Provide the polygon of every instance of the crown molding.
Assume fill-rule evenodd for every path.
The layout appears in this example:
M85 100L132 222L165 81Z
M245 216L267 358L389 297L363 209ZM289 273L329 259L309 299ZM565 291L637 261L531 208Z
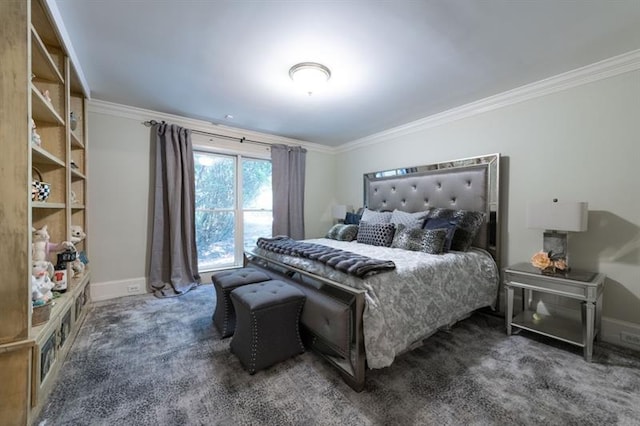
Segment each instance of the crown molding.
M305 141L231 127L229 126L214 124L206 121L140 108L115 103L99 100L94 98L88 101L88 111L91 112L115 116L135 120L142 122L150 120L165 121L177 124L181 126L200 131L218 134L239 139L243 137L248 139L271 144L276 144L299 145L310 151L318 152L328 154L335 154L335 148Z
M442 125L515 104L593 82L640 69L640 50L635 50L599 62L532 83L495 95L476 101L393 128L340 145L335 149L335 153L342 153L388 141L390 139L399 137Z

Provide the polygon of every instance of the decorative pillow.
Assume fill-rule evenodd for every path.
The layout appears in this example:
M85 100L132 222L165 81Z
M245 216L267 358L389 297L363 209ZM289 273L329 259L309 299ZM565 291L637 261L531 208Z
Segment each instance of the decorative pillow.
M389 223L393 212L381 212L370 210L365 208L362 214L361 221L363 222L367 222L368 224L372 224Z
M448 252L451 248L453 237L457 227L457 220L453 220L441 218L428 218L425 222L424 229L443 229L447 231L446 239L444 247L444 252Z
M357 225L359 224L362 217L362 215L360 214L355 213L347 212L345 217L344 224L352 224Z
M409 213L401 211L396 209L392 213L391 217L390 222L396 225L402 224L409 228L422 228L429 211L425 211L414 213Z
M351 224L336 224L327 232L326 238L342 241L352 241L357 238L358 230L358 226Z
M372 224L362 221L361 220L357 235L357 242L371 245L389 247L392 243L395 232L395 227L392 223L378 224Z
M444 247L446 239L447 230L443 229L432 229L410 228L400 223L397 227L395 235L393 239L391 247L414 251L419 251L431 254L442 254L444 251Z
M427 221L431 219L445 219L457 221L457 226L451 244L451 250L463 251L467 251L470 247L479 231L487 215L483 212L476 211L456 210L441 208L435 208L430 211Z

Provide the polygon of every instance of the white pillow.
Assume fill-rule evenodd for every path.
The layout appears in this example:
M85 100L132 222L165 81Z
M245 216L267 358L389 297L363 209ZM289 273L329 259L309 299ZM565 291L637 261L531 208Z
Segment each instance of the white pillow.
M392 212L381 212L370 210L367 208L365 208L362 215L361 222L365 222L369 224L379 224L390 223Z
M390 221L397 226L399 224L405 225L406 228L422 228L429 211L424 211L413 213L409 213L395 209L392 213L391 219Z

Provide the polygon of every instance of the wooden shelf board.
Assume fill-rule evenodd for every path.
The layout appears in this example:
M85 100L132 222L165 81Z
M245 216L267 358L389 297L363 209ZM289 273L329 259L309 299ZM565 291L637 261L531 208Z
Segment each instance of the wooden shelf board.
M72 169L71 170L71 174L72 180L79 180L86 179L86 176L82 173L76 170Z
M64 84L64 79L35 28L31 24L32 46L32 72L36 77L62 84Z
M63 167L65 166L65 162L47 151L41 147L32 144L32 163L41 163L57 165Z
M52 106L44 97L35 86L31 83L32 99L32 115L35 120L51 123L63 126L65 123L61 116L56 112Z
M63 209L67 206L63 203L59 203L39 202L32 202L32 208L51 209Z
M71 131L71 142L72 148L77 148L84 149L84 145L80 138L78 136L74 131Z
M537 314L534 319L535 312L526 310L520 313L513 319L512 326L524 329L536 333L557 339L577 346L584 347L582 328L581 322L562 317Z
M71 205L72 210L81 210L85 209L85 205L83 204L77 204L75 205Z

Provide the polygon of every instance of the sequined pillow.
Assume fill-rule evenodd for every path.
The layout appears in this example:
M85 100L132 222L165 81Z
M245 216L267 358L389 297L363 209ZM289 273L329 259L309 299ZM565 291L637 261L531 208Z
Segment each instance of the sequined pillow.
M357 238L358 230L358 225L348 224L336 224L327 232L326 238L335 240L344 241L352 241Z
M389 247L392 243L395 232L395 227L392 223L378 224L372 224L361 221L359 225L357 236L357 242L371 245Z
M444 252L448 252L451 248L452 241L457 227L457 221L455 220L436 218L431 218L426 220L423 229L443 229L447 231L446 241L444 247Z
M431 254L443 254L447 234L447 230L443 229L430 229L412 228L399 224L392 242L391 247L395 248L399 248L412 251L419 251Z
M481 227L485 220L486 214L483 212L477 211L455 210L443 208L435 208L430 211L427 221L431 219L443 219L454 220L458 223L452 239L451 250L462 251L467 251L471 246Z
M375 211L365 208L362 214L360 221L365 222L369 224L389 223L391 218L392 212L388 211L389 212L383 212Z

